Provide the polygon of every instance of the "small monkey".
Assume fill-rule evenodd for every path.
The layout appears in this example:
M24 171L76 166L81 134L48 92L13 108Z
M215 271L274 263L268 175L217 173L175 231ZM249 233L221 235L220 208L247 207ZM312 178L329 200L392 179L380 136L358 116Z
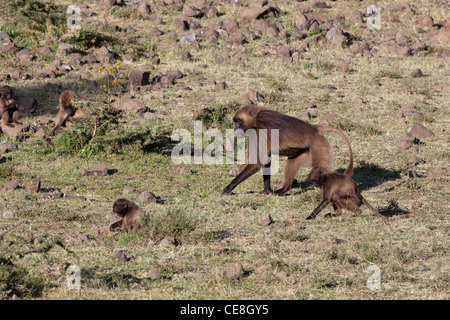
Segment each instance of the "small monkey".
M113 207L113 212L122 218L122 219L110 225L110 231L114 231L121 226L124 231L133 230L140 229L141 225L139 224L138 219L139 207L133 202L124 198L120 198L114 202Z
M354 180L347 175L332 171L327 170L322 167L316 166L311 171L309 175L309 180L315 184L313 185L322 189L322 201L306 219L309 220L314 219L327 205L331 203L334 209L334 216L341 216L341 209L346 209L355 213L358 215L362 212L361 206L364 205L375 213L379 218L386 219L386 218L373 208L361 194L359 189Z
M2 118L2 124L9 127L15 126L9 122L20 125L23 124L18 121L19 117L19 111L16 104L15 99L14 93L11 87L7 86L2 86L0 89L0 111Z
M54 135L55 131L62 126L66 126L66 123L69 117L74 117L84 116L84 109L78 109L73 105L73 101L83 99L83 97L70 90L66 90L61 94L59 98L60 104L59 110L55 124L50 133L50 136Z

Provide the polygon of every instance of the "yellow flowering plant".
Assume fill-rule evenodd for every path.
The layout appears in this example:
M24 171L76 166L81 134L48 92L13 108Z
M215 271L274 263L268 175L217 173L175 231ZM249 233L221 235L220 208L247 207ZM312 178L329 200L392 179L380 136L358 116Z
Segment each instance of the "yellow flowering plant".
M125 77L126 78L128 74L126 72L121 61L117 61L114 65L110 65L102 66L98 68L99 73L97 77L102 83L102 87L105 97L104 103L105 102L110 109L113 103L118 102L119 106L122 104L126 97L126 95L122 97L122 91L119 87L120 83L119 82L120 79Z

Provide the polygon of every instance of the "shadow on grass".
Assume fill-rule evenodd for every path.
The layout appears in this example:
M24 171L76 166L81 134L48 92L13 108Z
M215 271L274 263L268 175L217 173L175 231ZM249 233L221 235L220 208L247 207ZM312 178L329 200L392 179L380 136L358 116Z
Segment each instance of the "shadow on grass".
M398 170L392 170L386 169L376 164L372 164L364 161L359 161L358 166L354 168L352 179L356 181L361 191L367 190L382 184L387 181L392 181L401 178L400 171ZM336 171L343 173L345 169L340 169Z
M400 208L399 207L397 202L391 202L386 208L378 210L382 215L388 218L396 216L398 216L400 217L409 213L409 211L406 211ZM406 216L404 217L409 217L407 216Z

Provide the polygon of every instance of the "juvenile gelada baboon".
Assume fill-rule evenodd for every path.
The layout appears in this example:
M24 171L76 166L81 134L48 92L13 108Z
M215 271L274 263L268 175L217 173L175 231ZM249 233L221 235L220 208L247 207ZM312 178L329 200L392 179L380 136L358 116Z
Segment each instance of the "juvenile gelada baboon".
M359 215L362 211L361 206L364 205L376 214L381 220L386 218L370 205L366 199L362 196L358 187L354 180L347 176L338 172L330 171L322 167L314 167L309 174L309 180L314 183L314 186L321 188L322 194L322 200L321 202L306 219L309 220L314 219L325 207L331 203L334 209L334 214L331 216L341 216L341 210L344 209L351 211Z
M54 135L55 131L59 129L62 126L66 126L66 123L69 117L79 117L84 115L84 109L75 107L73 103L78 100L83 99L83 97L73 91L67 90L62 92L59 98L60 105L56 121L55 120L55 125L50 132L50 136Z
M133 202L127 199L121 198L115 201L113 205L113 212L122 218L122 219L110 225L110 231L114 231L121 227L123 231L132 230L137 230L141 228L141 226L138 221L139 207Z
M12 127L16 124L20 125L23 124L18 121L19 117L19 110L16 105L14 92L12 88L8 86L2 86L0 89L0 113L2 117L2 125Z

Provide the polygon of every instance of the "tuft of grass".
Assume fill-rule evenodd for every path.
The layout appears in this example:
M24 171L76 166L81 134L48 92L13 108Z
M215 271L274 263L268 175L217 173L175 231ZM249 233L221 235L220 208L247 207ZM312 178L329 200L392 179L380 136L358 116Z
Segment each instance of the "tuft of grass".
M150 238L156 241L160 240L165 237L174 237L181 241L187 240L189 236L197 227L200 219L194 213L189 211L185 208L175 207L171 207L165 208L159 209L150 214L146 214L141 220L142 224L147 228Z

